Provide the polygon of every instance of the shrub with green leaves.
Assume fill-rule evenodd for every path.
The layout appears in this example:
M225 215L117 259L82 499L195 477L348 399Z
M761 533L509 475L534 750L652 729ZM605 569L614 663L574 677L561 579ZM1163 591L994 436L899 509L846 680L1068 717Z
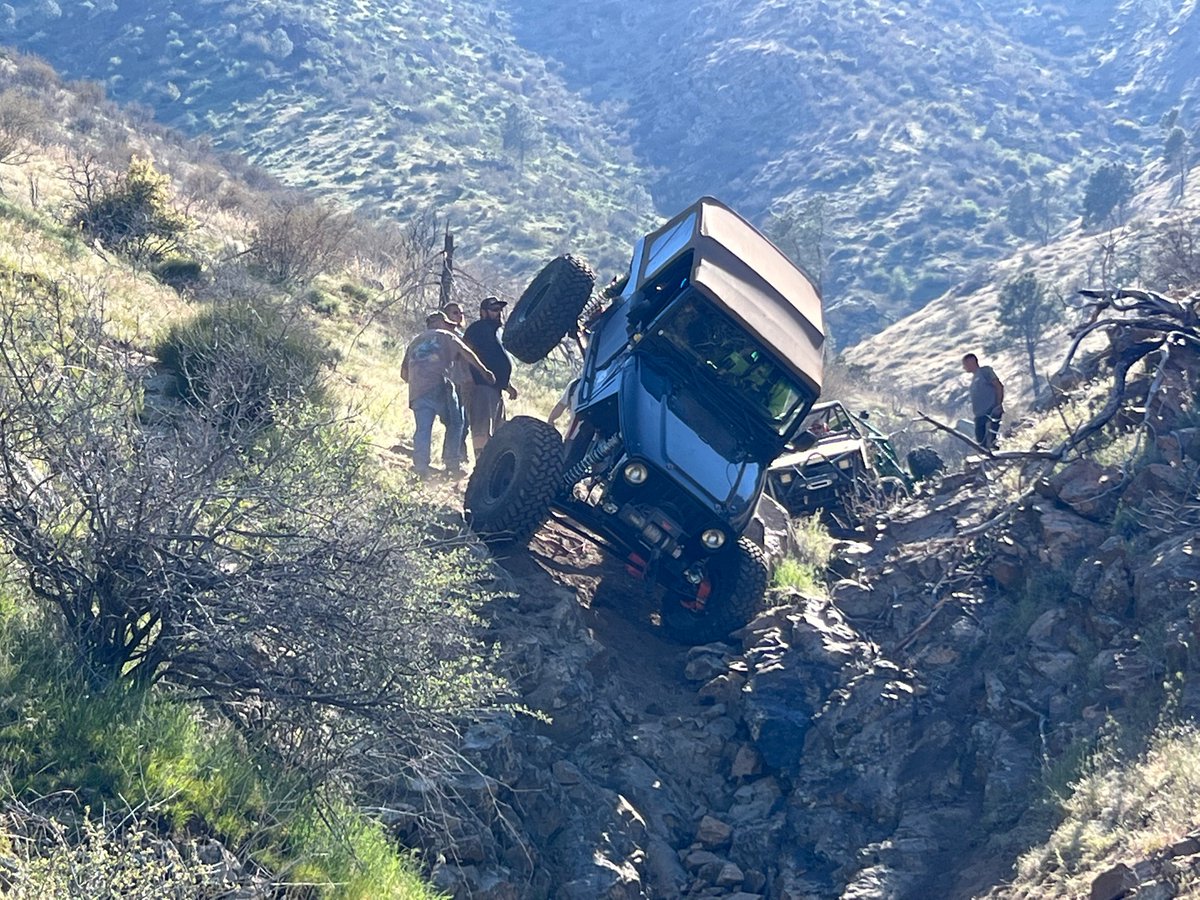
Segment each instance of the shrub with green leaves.
M135 157L125 172L114 176L105 172L94 159L85 159L68 169L68 178L75 196L74 211L70 221L72 225L103 244L139 262L156 262L178 250L181 241L192 228L191 220L173 206L168 177L156 171L151 162Z
M252 429L271 423L283 408L301 401L321 403L325 396L324 375L330 355L305 321L295 315L289 316L264 303L237 302L207 307L187 321L171 327L155 350L164 370L173 376L177 396L235 430Z

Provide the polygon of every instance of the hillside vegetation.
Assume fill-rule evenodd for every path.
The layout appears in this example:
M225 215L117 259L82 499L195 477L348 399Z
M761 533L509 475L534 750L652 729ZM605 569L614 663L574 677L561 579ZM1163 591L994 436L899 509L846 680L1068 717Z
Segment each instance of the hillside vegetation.
M652 212L642 176L617 128L567 90L551 68L516 43L491 5L472 2L436 3L240 2L127 4L68 1L21 5L0 28L0 39L45 56L68 77L98 80L120 101L142 104L164 123L201 135L222 149L237 150L284 181L372 209L374 215L402 220L427 211L449 220L458 232L463 256L491 262L498 271L528 275L537 260L580 247L604 267L624 264L625 245Z
M233 892L408 898L433 897L411 856L366 808L393 801L443 841L457 801L443 785L461 772L458 730L481 717L506 717L504 676L476 627L492 580L475 552L388 451L406 431L397 347L424 305L428 242L411 229L384 232L290 192L250 186L213 159L159 129L140 130L87 85L64 86L42 62L11 54L0 60L0 663L0 853L5 891L19 897L134 896L208 897Z
M1033 398L1031 377L1021 349L1000 331L1000 300L1004 284L1024 273L1032 273L1049 294L1050 320L1039 332L1035 346L1040 391L1045 389L1045 379L1056 371L1069 345L1068 329L1081 324L1082 306L1076 293L1082 288L1188 285L1200 270L1200 259L1194 236L1200 229L1200 172L1194 167L1186 181L1186 196L1178 199L1175 177L1151 166L1139 181L1139 190L1129 204L1129 217L1122 227L1100 231L1083 227L1078 220L1042 247L1030 245L989 267L985 274L958 287L842 354L853 380L868 383L885 380L899 395L922 399L926 405L953 407L966 416L966 379L959 364L964 353L975 352L991 361L1009 388L1010 408L1023 409Z
M682 2L643 4L625 0L564 6L543 0L513 3L517 35L530 48L562 62L568 83L595 102L616 98L629 104L631 117L649 126L631 133L640 158L657 174L652 191L660 206L669 211L698 191L712 191L767 224L781 246L822 275L836 342L843 348L966 280L978 279L980 267L1041 234L1051 234L1079 214L1085 181L1105 160L1139 164L1159 157L1166 135L1159 118L1175 104L1185 107L1180 123L1197 143L1196 66L1192 49L1200 38L1200 17L1192 7L1115 1L1042 4L939 2ZM581 42L595 42L598 53L574 54ZM1028 220L1030 196L1040 222Z
M270 2L159 3L148 11L125 4L66 0L14 6L0 37L47 57L71 76L99 79L116 98L146 104L162 120L246 153L291 183L313 186L393 214L432 209L463 230L462 251L527 278L536 260L571 249L606 271L624 265L624 245L653 214L669 215L704 192L714 194L768 228L783 248L822 278L835 340L843 348L963 283L980 280L988 264L1028 242L1045 242L1081 213L1089 181L1104 164L1142 166L1161 157L1175 128L1182 130L1175 157L1200 148L1195 47L1200 43L1200 14L1193 5L1111 0L1032 5L964 2L710 2L608 0L584 5L531 0L337 4Z

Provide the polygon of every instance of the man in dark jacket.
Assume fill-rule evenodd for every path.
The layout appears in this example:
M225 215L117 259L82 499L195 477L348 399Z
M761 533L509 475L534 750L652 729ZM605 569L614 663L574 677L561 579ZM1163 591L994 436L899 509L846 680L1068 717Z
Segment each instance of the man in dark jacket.
M516 399L517 393L511 384L512 362L500 341L499 331L502 325L502 315L507 302L490 295L481 302L479 319L467 327L463 339L495 377L494 383L490 384L477 373L473 373L475 384L471 391L468 413L469 430L476 460L491 436L504 420L503 393L507 393L510 399Z

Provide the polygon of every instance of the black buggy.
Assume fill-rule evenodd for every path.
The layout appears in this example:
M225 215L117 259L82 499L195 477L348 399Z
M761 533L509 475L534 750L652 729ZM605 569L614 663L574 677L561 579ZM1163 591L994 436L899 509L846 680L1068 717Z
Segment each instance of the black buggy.
M552 514L626 560L632 569L662 587L661 622L668 634L687 643L702 643L723 638L753 615L766 589L767 570L762 551L743 535L762 493L770 464L786 446L806 443L801 423L821 391L823 318L819 294L805 274L741 217L716 200L705 197L635 244L629 274L600 293L607 308L587 322L584 364L573 402L574 417L565 440L546 421L516 416L496 433L479 458L466 489L465 506L471 526L490 542L525 542ZM583 261L569 255L552 260L534 279L514 307L504 333L504 345L520 360L531 364L543 358L568 334L578 332L585 308L594 309L594 275Z

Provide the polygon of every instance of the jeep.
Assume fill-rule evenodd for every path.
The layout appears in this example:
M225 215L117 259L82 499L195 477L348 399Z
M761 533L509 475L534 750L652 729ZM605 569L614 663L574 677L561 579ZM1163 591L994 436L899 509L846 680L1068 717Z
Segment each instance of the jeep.
M688 644L722 639L753 616L766 590L767 568L762 551L744 535L764 488L769 465L789 443L804 442L802 422L821 390L824 329L820 295L809 278L753 227L724 204L706 196L636 243L628 272L594 298L595 276L585 262L568 254L551 261L531 282L515 305L503 332L503 345L522 362L538 363L571 333L585 346L582 370L572 393L573 418L564 441L553 426L532 417L516 417L501 427L482 451L465 490L464 507L471 526L490 543L525 542L552 516L622 558L633 572L661 587L660 623L667 634Z
M932 448L922 447L910 451L903 466L889 437L871 424L867 412L852 414L843 403L833 400L814 404L803 424L807 437L802 446L792 446L771 464L767 478L766 492L792 516L824 513L834 525L851 526L856 524L864 512L911 493L916 483L942 468L942 460Z

